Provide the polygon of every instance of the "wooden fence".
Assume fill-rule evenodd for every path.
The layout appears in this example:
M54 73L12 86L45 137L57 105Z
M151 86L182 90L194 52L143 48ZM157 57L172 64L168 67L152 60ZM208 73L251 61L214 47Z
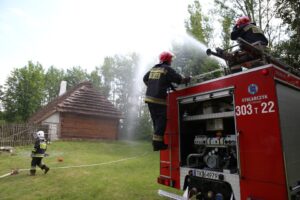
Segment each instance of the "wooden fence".
M38 130L42 130L47 131L47 127L39 125L29 124L3 124L5 125L0 125L0 146L21 146L26 145L33 144L35 139L34 135Z

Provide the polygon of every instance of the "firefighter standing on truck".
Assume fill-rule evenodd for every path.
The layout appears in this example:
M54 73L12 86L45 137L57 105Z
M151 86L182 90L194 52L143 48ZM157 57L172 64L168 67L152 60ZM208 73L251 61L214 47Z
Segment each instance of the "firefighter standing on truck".
M47 149L47 143L46 143L44 131L38 131L36 134L37 137L34 145L34 149L32 151L31 157L32 157L30 173L31 176L35 176L36 170L36 166L38 166L43 170L45 175L49 170L50 168L45 165L42 161L42 160L45 156L45 153Z
M234 40L238 40L239 43L241 51L238 51L234 52L233 55L238 55L236 54L240 53L240 57L234 56L236 61L232 62L231 63L230 69L231 73L234 73L242 71L241 62L241 61L244 62L248 61L246 68L252 68L258 66L260 66L266 64L265 61L255 61L256 60L261 58L257 57L248 54L242 55L242 53L240 52L247 52L246 48L244 45L244 43L239 41L239 39L241 39L249 43L253 46L263 51L265 51L266 48L268 44L268 41L263 32L255 23L251 23L250 17L244 16L238 19L231 33L231 39ZM240 66L234 66L234 64L238 64ZM248 62L250 61L254 61L256 62Z
M231 40L237 40L239 37L251 44L256 44L258 43L263 46L267 46L268 45L268 41L263 32L259 27L254 24L256 23L251 23L250 17L244 16L238 19L231 33Z
M188 83L190 80L190 78L184 78L173 69L171 67L170 68L173 56L170 52L162 52L159 57L160 63L155 65L153 68L144 75L143 80L147 87L145 101L148 105L148 106L153 124L154 132L152 140L153 150L155 151L164 150L168 148L167 144L165 144L163 140L166 127L167 115L167 104L166 100L167 94L167 90L172 87L172 83L180 84L181 83Z

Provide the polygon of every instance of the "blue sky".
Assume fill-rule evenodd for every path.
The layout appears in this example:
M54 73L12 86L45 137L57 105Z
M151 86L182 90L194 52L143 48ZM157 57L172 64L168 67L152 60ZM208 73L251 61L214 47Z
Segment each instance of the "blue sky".
M69 0L0 0L0 65L1 69L0 78L0 84L3 84L11 71L15 68L19 68L25 66L29 60L41 63L45 69L52 65L59 68L70 68L74 66L80 66L89 71L93 70L97 66L101 66L104 56L110 56L115 54L132 52L133 51L146 55L157 55L162 51L170 48L170 43L176 34L182 34L184 31L184 21L187 17L187 4L192 1L178 0Z

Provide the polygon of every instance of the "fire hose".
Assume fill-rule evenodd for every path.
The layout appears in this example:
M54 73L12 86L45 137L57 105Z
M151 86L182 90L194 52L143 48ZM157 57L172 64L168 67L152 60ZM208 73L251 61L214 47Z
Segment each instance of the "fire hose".
M10 172L0 176L0 179L11 175L15 175L19 173L19 170L17 169L15 169Z
M253 56L258 58L265 59L267 63L271 63L279 67L280 68L285 70L295 75L300 77L300 70L297 69L292 67L267 53L263 50L259 48L254 45L249 43L241 38L238 38L238 40L239 44L233 46L226 49L216 48L215 52L210 49L207 49L206 54L209 56L213 55L220 58L224 59L226 62L230 62L231 63L236 60L234 59L235 55L226 51L231 50L233 47L240 46L244 51ZM243 60L237 60L240 62Z
M106 162L91 164L78 165L68 166L52 167L51 170L56 169L63 169L76 168L89 167L105 165L108 165L116 163L123 162L129 160L134 159L145 156L149 152L144 152L143 154L131 157L124 158L117 160ZM28 171L31 169L13 169L11 172L4 174L0 176L0 180L2 178L8 177L6 176L16 175L23 171Z

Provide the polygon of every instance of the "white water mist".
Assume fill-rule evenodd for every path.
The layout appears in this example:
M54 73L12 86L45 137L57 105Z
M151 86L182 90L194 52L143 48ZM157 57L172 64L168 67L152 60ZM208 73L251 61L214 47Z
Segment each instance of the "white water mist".
M129 103L128 108L129 112L128 119L128 124L127 129L128 139L133 139L133 136L139 133L134 133L138 124L138 114L140 105L138 104L143 104L143 100L145 88L143 81L143 77L146 72L157 63L159 62L158 58L159 54L163 51L168 50L172 52L172 46L175 44L181 46L181 45L190 46L198 51L197 53L201 54L202 57L206 55L207 46L185 33L181 34L175 34L170 37L167 43L162 44L160 47L158 43L156 48L151 50L151 48L144 46L145 49L137 50L137 55L138 53L140 59L138 65L136 69L135 75L132 81L133 81L131 92L129 99ZM179 58L176 54L177 58Z

